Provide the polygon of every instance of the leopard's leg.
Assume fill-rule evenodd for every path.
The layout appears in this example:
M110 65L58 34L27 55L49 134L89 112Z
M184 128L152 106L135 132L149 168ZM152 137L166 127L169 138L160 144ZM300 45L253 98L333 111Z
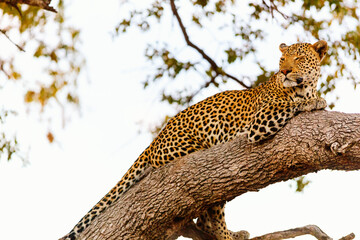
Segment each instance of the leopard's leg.
M253 118L250 124L246 128L246 130L249 142L258 142L262 140L266 139L275 134L293 117L300 112L305 111L309 111L323 109L327 106L326 101L322 98L316 98L312 99L308 99L303 101L291 102L282 101L264 106L254 114Z
M230 233L227 228L224 215L224 204L220 204L210 208L198 218L197 225L199 228L208 233L216 237L217 240L231 240L233 239L230 234Z
M208 210L207 210L199 216L196 224L198 228L205 232L210 233L211 233L212 226L212 222L210 216L208 212Z

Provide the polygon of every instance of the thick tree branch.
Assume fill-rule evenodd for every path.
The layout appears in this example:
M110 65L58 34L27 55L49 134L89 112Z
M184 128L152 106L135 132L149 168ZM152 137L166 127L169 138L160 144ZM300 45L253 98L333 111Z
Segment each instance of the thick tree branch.
M161 168L152 171L143 179L128 191L102 214L81 234L80 239L175 239L189 222L212 205L231 200L237 196L250 191L257 191L273 183L286 180L323 169L346 170L360 170L360 114L347 114L338 112L316 111L309 113L303 113L294 118L273 138L258 144L249 144L244 136L240 136L232 141L224 144L218 145L210 149L196 152L175 161Z
M170 0L171 8L173 13L177 20L184 37L187 44L189 46L196 50L210 65L213 70L219 75L222 75L227 77L237 82L242 86L247 89L251 87L246 85L246 84L234 76L227 73L221 68L217 65L215 61L209 56L200 48L192 42L190 40L189 35L188 35L185 27L177 10L174 0Z
M15 7L16 8L17 8L17 4L26 4L32 6L38 7L46 10L51 11L56 13L57 12L53 7L49 6L51 2L51 0L0 0L0 2L3 2Z

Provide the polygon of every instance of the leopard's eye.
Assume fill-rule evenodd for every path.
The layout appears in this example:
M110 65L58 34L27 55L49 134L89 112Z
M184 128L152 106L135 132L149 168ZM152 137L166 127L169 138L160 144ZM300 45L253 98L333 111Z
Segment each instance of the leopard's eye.
M286 58L282 57L281 56L280 61L284 61L285 59Z
M305 56L303 55L299 56L297 56L293 59L296 61L303 59Z

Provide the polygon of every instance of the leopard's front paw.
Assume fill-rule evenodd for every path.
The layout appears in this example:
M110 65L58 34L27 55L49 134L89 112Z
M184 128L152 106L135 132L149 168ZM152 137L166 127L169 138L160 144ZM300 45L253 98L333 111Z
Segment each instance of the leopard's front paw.
M298 110L301 111L308 111L324 109L327 105L325 99L321 98L313 98L315 99L310 99L306 101L301 103L299 106Z
M327 103L325 99L320 97L321 98L316 99L317 103L316 101L316 108L315 108L316 110L325 109L327 107Z

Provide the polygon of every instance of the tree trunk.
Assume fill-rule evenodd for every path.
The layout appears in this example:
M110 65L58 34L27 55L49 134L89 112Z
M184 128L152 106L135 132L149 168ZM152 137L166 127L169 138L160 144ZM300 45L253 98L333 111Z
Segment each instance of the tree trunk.
M241 136L230 142L216 146L210 149L196 152L175 161L159 169L153 170L104 212L80 235L80 239L175 239L181 234L181 230L202 212L212 205L231 200L244 193L251 191L257 191L273 183L290 179L309 173L324 169L345 170L360 170L360 114L347 114L338 112L316 111L308 113L302 113L293 119L273 138L258 144L249 144L245 136Z

